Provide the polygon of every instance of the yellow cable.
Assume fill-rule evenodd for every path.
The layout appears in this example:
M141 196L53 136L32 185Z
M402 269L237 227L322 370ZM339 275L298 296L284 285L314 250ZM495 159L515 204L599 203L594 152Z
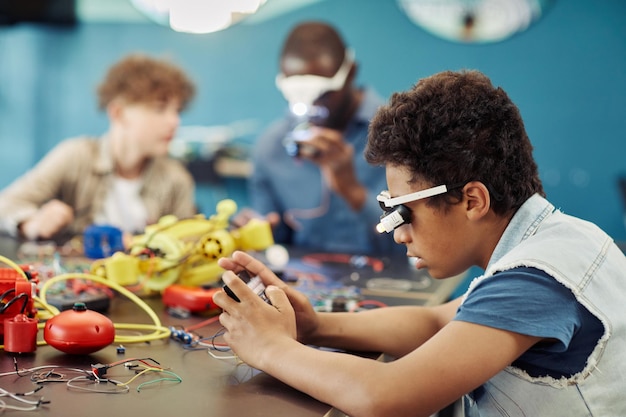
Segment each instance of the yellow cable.
M38 310L38 318L41 318L42 320L46 320L60 313L60 311L54 306L50 304L46 303L43 302L39 297L35 296L34 295L33 299L36 303L37 307L41 308L41 309L50 314L45 316L42 314L42 310Z
M6 264L14 269L21 276L26 280L28 281L29 280L24 270L18 265L11 260L1 255L0 256L0 261Z
M120 382L115 385L122 386L127 386L131 383L136 379L142 375L152 371L157 372L162 372L163 370L158 368L150 367L144 367L144 369L138 372L130 379L126 382Z
M166 338L170 337L171 332L169 328L158 325L142 324L131 324L119 323L114 325L116 330L131 330L142 331L153 330L153 333L147 335L137 336L131 336L115 335L115 343L130 343L147 342Z
M49 305L46 300L46 293L50 286L60 281L72 279L84 279L97 282L107 286L127 297L147 313L154 323L153 325L145 324L115 324L116 329L147 331L153 331L147 335L131 336L124 336L116 334L114 342L119 343L135 343L144 342L167 338L170 336L170 330L162 325L160 320L154 311L142 300L137 296L125 288L114 282L93 274L81 273L66 273L51 278L44 283L40 289L40 303L43 305Z
M40 296L33 299L52 317L59 314L59 310L55 307L46 302L46 293L50 286L60 281L72 279L84 279L97 282L109 287L127 297L147 313L152 320L154 324L113 324L116 330L152 331L144 335L131 336L115 335L114 343L139 343L168 338L172 332L168 328L163 326L160 320L154 311L142 300L137 296L125 288L114 282L93 274L81 273L66 273L50 278L40 287ZM0 254L0 261L6 264L12 268L21 276L28 281L28 277L21 267L11 260ZM37 328L42 329L45 325L45 323L39 323ZM37 345L45 345L46 341L38 341ZM0 345L0 349L4 349L4 345Z

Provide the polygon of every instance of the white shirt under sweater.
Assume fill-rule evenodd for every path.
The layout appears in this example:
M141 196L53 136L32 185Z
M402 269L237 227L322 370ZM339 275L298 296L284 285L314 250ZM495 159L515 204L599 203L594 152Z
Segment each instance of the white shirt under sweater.
M140 193L142 183L142 179L125 179L115 175L110 189L106 196L101 212L95 216L95 223L114 226L125 232L137 233L143 231L147 222L147 210L141 198Z

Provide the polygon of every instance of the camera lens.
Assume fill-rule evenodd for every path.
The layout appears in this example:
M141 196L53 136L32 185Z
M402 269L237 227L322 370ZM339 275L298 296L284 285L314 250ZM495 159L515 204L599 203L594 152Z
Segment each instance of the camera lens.
M310 129L311 126L308 122L299 124L287 134L283 141L283 144L288 155L294 157L301 156L302 152L303 143L309 140L312 136Z

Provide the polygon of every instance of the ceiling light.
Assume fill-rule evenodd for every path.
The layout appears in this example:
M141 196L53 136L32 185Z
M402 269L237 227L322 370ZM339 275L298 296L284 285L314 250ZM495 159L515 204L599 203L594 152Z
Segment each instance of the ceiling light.
M226 29L249 15L256 13L260 6L264 4L267 0L129 0L133 5L151 19L160 24L168 26L179 32L198 33L209 33Z
M547 7L553 0L397 0L401 10L416 24L431 33L447 40L471 43L483 43L500 41L525 30L535 21L540 18Z

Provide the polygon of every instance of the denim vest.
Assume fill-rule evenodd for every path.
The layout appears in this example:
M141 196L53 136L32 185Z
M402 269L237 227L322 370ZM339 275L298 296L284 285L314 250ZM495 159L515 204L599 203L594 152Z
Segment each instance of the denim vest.
M539 195L534 195L516 213L495 249L483 276L476 278L469 287L466 297L480 280L489 279L494 273L522 266L534 267L546 272L571 290L579 302L601 321L605 330L582 371L568 378L532 377L519 368L509 366L480 387L464 397L465 417L499 417L503 416L528 417L626 417L626 258L609 236L593 224L564 214Z

